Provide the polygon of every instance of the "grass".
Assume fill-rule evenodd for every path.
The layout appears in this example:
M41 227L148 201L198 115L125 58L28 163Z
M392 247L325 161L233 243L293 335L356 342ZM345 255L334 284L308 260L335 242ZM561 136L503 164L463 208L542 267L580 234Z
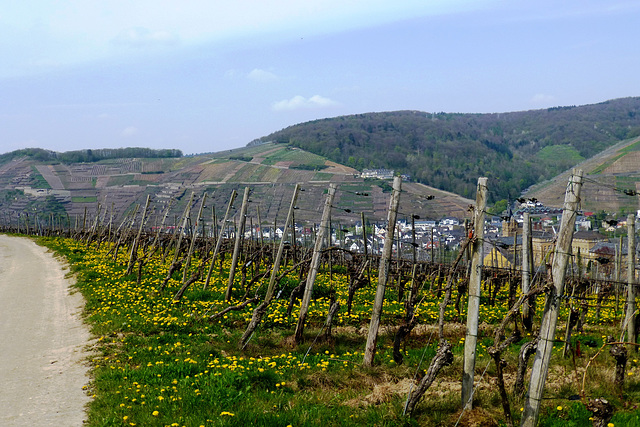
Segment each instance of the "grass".
M86 298L85 317L98 341L91 361L92 381L87 392L94 396L88 410L88 426L220 426L243 425L265 426L370 425L454 425L460 414L459 401L464 329L453 306L447 308L447 338L454 344L454 364L444 369L410 420L402 415L407 389L402 387L428 366L437 346L434 333L439 301L435 292L422 291L424 301L417 310L420 326L404 347L405 363L397 366L392 357L393 334L384 333L384 329L399 324L404 314L404 301L398 301L396 287L388 286L383 314L383 329L379 339L375 366L369 370L361 365L375 286L369 286L357 292L351 315L346 312L347 275L321 271L316 282L304 344L294 345L291 340L297 319L297 305L291 317L286 317L287 291L270 305L264 320L243 351L236 346L256 306L230 312L217 321L208 317L229 305L223 299L229 265L227 260L207 291L202 291L202 282L196 282L178 303L171 300L180 285L181 273L175 273L164 293L158 290L169 265L155 258L145 267L142 282L137 285L134 275L125 276L128 250L121 249L115 263L104 244L99 250L69 239L41 238L40 242L66 256L76 276L76 285ZM575 335L582 344L582 357L562 359L562 343L556 343L541 419L541 426L584 425L589 415L582 402L566 400L578 392L585 365L601 348L604 336L616 333L621 314L608 299L597 323L593 309L588 314L584 333ZM476 379L478 386L473 411L463 414L461 425L470 425L472 419L481 419L487 425L499 425L503 418L499 397L493 382L495 369L486 352L493 341L493 329L507 313L506 296L503 292L493 307L482 301ZM611 381L612 357L603 350L589 366L586 397L605 397L616 404L615 426L634 425L640 412L632 406L640 402L640 370L637 359L630 360L628 381L622 394L612 388ZM333 337L324 340L320 332L334 291L342 307L335 320ZM514 345L504 354L508 380L513 376L519 345ZM518 421L523 400L512 398L514 417ZM296 272L286 277L287 290L299 283ZM568 308L563 306L561 321L566 321ZM464 302L460 319L464 321L466 306ZM536 307L545 306L541 298ZM237 281L234 296L239 296Z
M97 202L97 197L95 196L76 196L71 198L72 203L93 203Z
M312 180L315 181L326 181L330 180L333 176L333 174L332 173L322 172L316 172L314 175Z
M318 155L298 149L294 149L284 145L280 150L268 154L263 162L266 165L274 165L278 162L283 161L293 162L295 164L302 164L319 167L324 166L326 159Z
M33 188L42 189L51 189L51 187L44 177L42 176L35 166L31 166L32 173L31 176L31 180Z
M590 174L593 175L599 174L601 173L618 160L627 154L631 152L640 150L640 140L630 145L619 150L617 155L605 162L601 164L591 171Z
M601 164L595 168L589 173L592 175L596 175L601 173L614 163L616 161L621 158L625 155L625 153L621 153L606 161Z
M552 145L542 148L536 155L537 158L544 163L561 171L567 169L573 165L577 164L584 160L584 159L574 147L567 145Z
M125 175L110 176L108 182L108 186L113 186L136 185L141 185L145 186L149 184L149 181L139 180L135 179L136 174L127 174Z

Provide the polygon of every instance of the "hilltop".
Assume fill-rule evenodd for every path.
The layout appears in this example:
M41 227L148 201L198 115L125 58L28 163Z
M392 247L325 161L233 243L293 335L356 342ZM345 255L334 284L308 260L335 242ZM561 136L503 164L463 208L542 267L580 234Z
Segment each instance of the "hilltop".
M138 204L143 205L149 194L153 208L150 224L160 221L165 207L172 200L168 220L171 225L180 217L193 191L197 202L206 191L208 208L203 217L210 224L214 209L219 219L224 214L231 192L235 190L240 194L232 212L235 217L240 208L242 193L247 185L251 190L249 215L257 220L259 210L262 223L281 225L285 218L295 183L301 183L303 191L297 200L296 221L300 223L319 222L325 193L330 183L339 184L332 217L337 224L351 225L361 220L360 214L364 213L367 221L383 221L386 217L391 186L388 181L361 178L359 171L295 147L279 144L263 145L195 156L161 157L111 157L91 162L59 161L71 157L61 152L53 155L42 150L24 150L0 156L0 208L6 221L17 222L19 215L24 222L25 214L38 215L49 222L51 213L58 218L83 221L85 212L90 220L99 214L102 219L119 221ZM464 217L471 200L417 183L404 183L400 218L415 214L427 219L439 219L446 216ZM102 151L92 150L95 156Z
M640 138L635 138L623 141L585 161L575 166L583 171L584 177L581 192L581 208L586 211L604 211L623 215L633 213L640 208L640 200L637 195L640 191ZM526 193L527 197L536 198L547 205L552 206L562 206L566 187L571 171L567 170L552 179L533 186Z
M417 111L403 111L360 114L313 121L292 126L264 137L254 143L273 141L297 147L360 170L367 168L387 168L411 176L413 180L467 197L473 197L478 176L490 177L490 201L516 198L528 187L552 177L620 142L640 135L640 97L630 97L584 106L570 106L518 112L491 114L430 113Z
M627 195L640 190L640 142L640 97L613 100L591 105L497 114L462 114L407 111L362 114L314 121L293 126L264 137L243 148L185 157L179 150L155 150L140 148L80 150L62 154L40 149L28 149L0 155L0 208L5 222L23 220L28 215L68 217L71 221L100 216L119 221L150 195L153 208L151 223L158 221L166 205L172 201L168 222L173 223L181 215L192 191L197 201L206 191L209 198L205 222L223 214L232 191L242 192L246 186L252 188L250 215L269 225L283 222L295 183L301 183L304 190L297 203L296 221L306 224L319 221L325 192L331 182L339 185L332 215L337 224L350 225L360 221L360 214L364 212L367 221L385 221L391 185L387 180L362 178L360 172L366 168L389 168L410 178L403 183L401 220L415 214L424 219L440 219L447 216L465 217L474 196L478 176L489 176L490 203L519 197L524 191L551 206L561 206L569 170L578 164L588 176L583 191L583 208L592 211L629 212L639 208L637 198ZM232 213L236 214L240 206L240 196Z

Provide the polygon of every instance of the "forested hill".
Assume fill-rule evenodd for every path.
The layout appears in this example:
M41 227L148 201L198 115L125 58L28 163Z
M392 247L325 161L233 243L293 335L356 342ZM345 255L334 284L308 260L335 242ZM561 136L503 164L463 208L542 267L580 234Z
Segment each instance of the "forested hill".
M367 168L388 168L411 176L413 180L467 197L474 196L478 176L488 176L492 201L517 197L526 188L538 182L550 178L622 140L640 135L640 96L612 100L592 105L563 107L519 112L488 114L427 113L416 111L404 111L360 114L313 121L289 127L262 138L254 143L271 141L289 144L361 170Z
M62 152L58 152L37 148L30 148L17 150L0 155L0 164L6 163L14 159L25 157L40 162L60 162L65 164L78 163L82 162L87 163L98 162L102 160L113 159L152 158L177 158L183 156L181 150L175 149L154 149L138 147L129 147L125 148L89 149Z

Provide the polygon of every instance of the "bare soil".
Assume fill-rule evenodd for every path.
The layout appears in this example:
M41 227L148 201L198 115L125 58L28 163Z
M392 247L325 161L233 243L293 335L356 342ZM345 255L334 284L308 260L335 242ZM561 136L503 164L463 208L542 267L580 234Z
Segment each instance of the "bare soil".
M0 426L81 426L85 418L85 407L90 399L84 389L88 381L85 349L91 337L80 316L84 301L79 293L71 293L71 281L65 277L66 271L63 265L43 248L28 239L0 235L0 376L2 383L0 390Z

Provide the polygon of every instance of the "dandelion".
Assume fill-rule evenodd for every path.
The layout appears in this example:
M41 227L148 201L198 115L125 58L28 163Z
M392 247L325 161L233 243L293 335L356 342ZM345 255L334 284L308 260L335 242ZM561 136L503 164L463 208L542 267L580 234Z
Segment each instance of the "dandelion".
M563 409L563 407L562 406L558 406L556 409L559 411L562 411Z
M220 416L234 416L236 415L230 412L224 411L220 413Z
M159 414L159 411L155 410L152 412L153 417L154 415L156 418Z

